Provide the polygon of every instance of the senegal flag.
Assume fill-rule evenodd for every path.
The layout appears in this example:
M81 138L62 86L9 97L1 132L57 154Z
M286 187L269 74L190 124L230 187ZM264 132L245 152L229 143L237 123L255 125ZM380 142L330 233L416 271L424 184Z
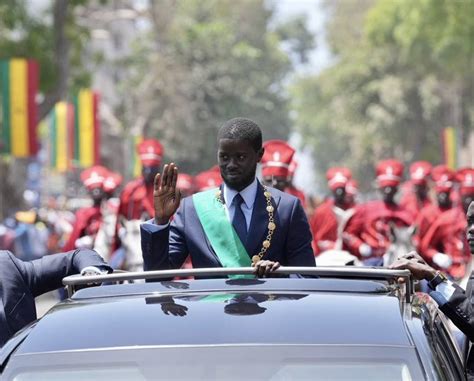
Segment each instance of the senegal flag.
M74 140L74 107L72 104L65 102L58 102L50 113L49 120L49 149L50 167L55 169L59 172L64 172L70 169Z
M38 151L37 118L37 106L35 100L38 89L38 66L36 61L19 58L0 61L0 152L10 154L16 157L24 158L35 155Z
M90 89L82 89L74 99L75 113L74 142L74 161L77 167L86 168L100 164L100 128L98 112L98 94Z

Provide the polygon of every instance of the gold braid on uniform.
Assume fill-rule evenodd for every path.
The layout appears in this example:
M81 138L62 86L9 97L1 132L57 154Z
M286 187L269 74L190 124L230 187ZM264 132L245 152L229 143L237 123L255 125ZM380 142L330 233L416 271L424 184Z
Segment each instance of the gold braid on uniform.
M276 225L274 219L274 208L271 202L271 194L264 185L264 195L266 199L267 204L266 208L268 215L268 224L267 222L268 233L265 239L262 243L261 251L257 254L252 256L252 264L256 265L255 264L262 259L265 254L270 247L271 243L272 237L276 228ZM217 201L224 205L224 201L222 197L222 193L220 189L216 193L216 197Z

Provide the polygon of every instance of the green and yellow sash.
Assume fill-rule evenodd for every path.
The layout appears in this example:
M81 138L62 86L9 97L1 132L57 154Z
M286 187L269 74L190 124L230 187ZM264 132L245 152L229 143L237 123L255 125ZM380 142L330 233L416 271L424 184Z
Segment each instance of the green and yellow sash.
M225 207L216 197L218 189L217 188L206 191L197 193L192 196L194 206L201 224L208 239L223 267L251 267L251 260L245 248L228 218L226 214ZM241 278L249 276L236 276Z

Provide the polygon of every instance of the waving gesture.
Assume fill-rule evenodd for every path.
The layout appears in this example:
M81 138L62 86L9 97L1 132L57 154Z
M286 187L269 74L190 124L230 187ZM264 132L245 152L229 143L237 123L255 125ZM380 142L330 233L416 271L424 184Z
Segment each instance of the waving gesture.
M155 177L154 182L154 199L155 223L160 225L167 224L172 216L176 211L180 205L181 195L180 191L176 187L178 172L178 167L173 163L165 165L162 174L158 173Z

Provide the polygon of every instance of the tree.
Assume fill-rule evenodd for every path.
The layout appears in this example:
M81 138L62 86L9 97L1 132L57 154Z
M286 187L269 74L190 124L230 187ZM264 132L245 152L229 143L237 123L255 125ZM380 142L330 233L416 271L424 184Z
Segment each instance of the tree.
M122 107L122 117L130 127L149 136L156 136L164 142L167 155L177 161L184 170L194 172L204 170L215 163L216 131L225 120L237 116L246 116L257 121L264 131L266 139L287 137L290 128L285 87L285 80L292 69L289 54L283 51L281 45L284 40L291 41L292 51L303 59L312 45L312 37L301 22L293 21L293 25L277 30L270 27L272 10L267 8L262 0L233 1L229 0L198 2L177 2L163 0L149 2L149 8L152 30L138 40L134 53L125 63L133 74L120 86L129 94L129 88L137 89ZM141 117L138 121L135 116L137 109Z
M44 118L50 111L56 102L62 99L66 99L78 87L90 85L90 78L83 65L82 58L82 49L88 37L87 30L77 25L74 16L74 7L82 5L85 1L77 0L54 0L43 10L37 11L30 8L31 4L25 0L5 0L0 5L0 58L23 57L37 60L40 67L40 91L43 95L39 107L39 119ZM2 205L15 209L22 207L22 198L25 182L27 160L12 160L8 159L2 159L0 166L3 180L0 187ZM10 211L0 208L0 218Z
M325 171L329 165L339 164L351 166L359 178L373 178L373 166L380 159L394 156L406 162L416 159L425 159L436 163L442 161L442 154L440 134L443 127L450 125L472 127L472 113L469 109L471 103L473 73L467 69L472 61L472 20L467 2L451 2L442 0L404 1L379 1L360 2L326 2L330 17L327 25L329 42L336 58L334 65L316 76L300 78L294 85L292 91L294 98L293 106L296 113L296 126L303 134L307 142L313 146L320 170ZM467 22L463 27L456 24L463 20ZM366 181L361 184L366 190L369 185ZM455 118L455 110L462 110ZM454 49L457 53L448 53Z

